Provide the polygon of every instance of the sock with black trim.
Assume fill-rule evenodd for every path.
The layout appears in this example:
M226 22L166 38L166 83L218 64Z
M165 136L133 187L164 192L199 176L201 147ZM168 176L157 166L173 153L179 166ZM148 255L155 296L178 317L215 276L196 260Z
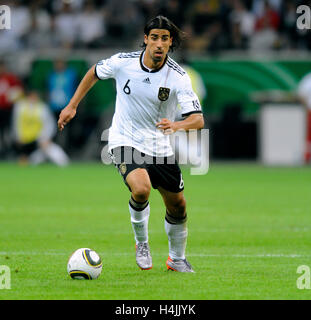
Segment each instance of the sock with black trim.
M150 211L150 206L148 200L144 202L139 202L135 201L131 196L131 198L129 202L129 209L131 216L131 222L134 233L136 244L139 242L148 242L148 226Z
M177 218L172 216L166 211L165 222L165 230L168 237L169 249L169 255L171 259L176 259L178 260L185 259L185 253L187 241L188 232L187 225L187 215L182 218Z

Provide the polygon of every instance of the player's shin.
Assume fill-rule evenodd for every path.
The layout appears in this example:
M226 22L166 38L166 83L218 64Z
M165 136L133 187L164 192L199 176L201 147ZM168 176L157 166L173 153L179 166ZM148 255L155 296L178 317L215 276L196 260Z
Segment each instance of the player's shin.
M131 216L131 223L133 228L136 244L140 242L148 242L148 225L150 212L150 208L148 200L142 203L135 201L131 196L131 198L129 202L129 209Z
M188 232L187 227L187 216L180 218L172 217L167 211L165 218L165 230L167 234L168 238L169 248L169 258L178 260L185 259L185 254L187 239Z

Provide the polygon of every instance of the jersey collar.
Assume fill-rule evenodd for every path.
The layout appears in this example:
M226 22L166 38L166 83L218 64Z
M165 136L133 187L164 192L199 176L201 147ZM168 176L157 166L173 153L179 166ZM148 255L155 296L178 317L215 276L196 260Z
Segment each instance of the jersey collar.
M143 50L140 56L140 65L143 71L150 73L154 73L160 71L166 63L168 56L166 55L164 62L160 68L156 69L149 70L149 69L144 66L143 62L143 58L145 51L146 50Z

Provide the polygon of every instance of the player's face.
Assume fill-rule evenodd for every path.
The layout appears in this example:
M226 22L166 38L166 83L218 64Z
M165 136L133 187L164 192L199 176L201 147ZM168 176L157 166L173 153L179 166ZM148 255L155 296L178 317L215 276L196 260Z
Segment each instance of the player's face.
M172 44L172 37L170 37L170 33L168 30L162 29L151 29L148 36L146 34L144 37L144 42L146 45L146 52L155 64L156 63L162 62L165 58L168 52L170 47Z

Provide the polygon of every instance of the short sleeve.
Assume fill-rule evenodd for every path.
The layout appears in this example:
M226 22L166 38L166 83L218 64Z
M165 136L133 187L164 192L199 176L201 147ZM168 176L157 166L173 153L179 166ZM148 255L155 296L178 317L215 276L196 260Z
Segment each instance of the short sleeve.
M189 78L188 74L184 74L179 82L179 84L177 88L177 96L178 104L180 105L181 109L182 117L186 117L192 114L197 113L202 113L202 110L200 102L196 94L193 90L191 83L190 76Z
M114 78L117 70L118 64L117 55L115 55L111 57L110 58L98 61L98 62L95 67L95 75L99 78L97 79L103 80L111 78Z

